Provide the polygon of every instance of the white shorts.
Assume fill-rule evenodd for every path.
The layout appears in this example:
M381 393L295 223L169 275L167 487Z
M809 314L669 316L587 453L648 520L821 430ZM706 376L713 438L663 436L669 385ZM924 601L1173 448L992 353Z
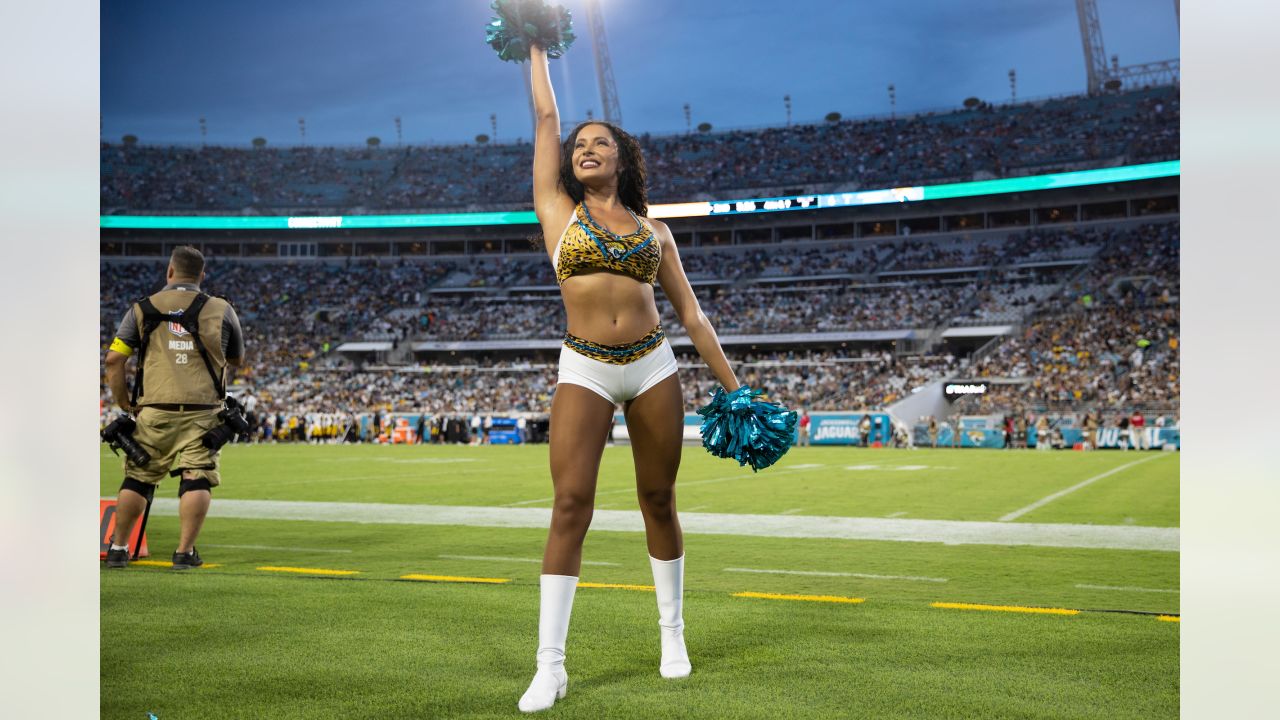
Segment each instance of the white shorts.
M583 355L567 346L562 347L559 363L558 382L582 386L617 404L634 399L663 380L677 372L677 362L668 341L664 338L660 345L639 359L629 364L610 364Z

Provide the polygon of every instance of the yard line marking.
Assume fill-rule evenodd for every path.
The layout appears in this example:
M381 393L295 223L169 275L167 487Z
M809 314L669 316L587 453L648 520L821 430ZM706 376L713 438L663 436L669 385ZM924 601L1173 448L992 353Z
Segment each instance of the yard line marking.
M851 577L869 579L918 581L943 583L948 582L948 578L941 578L918 576L906 576L884 575L844 572L824 571L811 571L743 568L723 568L724 572L795 575L808 576L835 577Z
M388 458L380 458L379 461L397 464L445 464L475 462L475 458L412 458L408 459Z
M1178 552L1180 541L1180 529L1164 527L962 521L821 516L782 516L776 515L681 512L681 524L685 534L696 534L934 543L1123 549ZM222 499L210 507L210 517L279 521L289 520L376 524L436 525L547 530L550 524L550 508L516 508L439 505ZM617 532L644 532L643 517L635 510L597 510L593 516L592 529ZM152 517L178 517L178 502L174 497L153 500Z
M781 600L819 602L856 604L865 602L864 598L818 595L781 594L753 592L732 593L733 597Z
M826 467L823 464L811 463L808 464L789 465L785 467L790 470L810 469Z
M407 574L399 577L404 580L432 582L480 583L481 584L501 584L510 582L510 579L504 578L494 578L438 575L418 574Z
M900 511L884 516L887 518L895 518L904 516L909 513L906 511Z
M448 476L433 476L425 475L423 470L411 473L389 473L359 476L350 476L338 475L331 477L310 477L298 479L272 480L269 487L273 488L286 486L309 485L321 483L344 482L372 480L420 480L429 482L438 479L451 480L461 475L475 475L494 472L489 468L480 468L475 470L461 469L450 469Z
M793 508L780 512L779 515L790 515L797 514L803 511L804 508Z
M1006 606L960 603L935 602L930 605L935 608L973 610L1043 614L1072 615L1079 615L1079 610L1059 608L1047 608L1016 606Z
M128 564L152 567L161 567L172 568L172 562L167 561L149 560L130 560ZM192 569L207 569L221 567L221 564L211 563L205 563Z
M543 562L542 558L524 558L497 556L483 556L461 555L442 554L437 556L442 559L468 560L477 561L497 561L518 562L539 563ZM600 561L592 561L582 560L581 565L609 566L618 567L619 563Z
M705 509L711 505L704 504L700 505L694 507L685 509L684 512L693 512Z
M585 582L584 582L579 582L576 587L583 588L622 589L640 591L655 591L655 586L623 584Z
M1149 592L1162 593L1180 593L1180 590L1168 589L1156 589L1136 587L1128 587L1108 586L1084 584L1076 584L1075 587L1082 589L1090 589L1116 591Z
M263 566L255 569L261 571L319 575L338 576L347 576L359 574L360 571L294 567L274 566Z
M1149 457L1125 464L1090 478L1070 487L1047 496L1025 507L1010 513L1000 518L1000 522L1008 522L1039 508L1070 493L1087 486L1095 482L1134 466L1162 457L1162 455L1154 455Z
M532 500L521 501L503 504L501 507L517 507L527 505L554 501L554 496L549 498L540 498Z
M1161 621L1170 622L1180 623L1180 616L1157 615L1157 620Z
M679 489L734 480L741 480L750 479L752 476L741 473L702 480L684 482L677 482L676 487ZM547 497L504 504L500 507L516 507L553 501L555 497ZM793 474L802 470L794 466L772 472L766 477L775 477L780 475ZM622 489L597 492L595 497L623 493L635 493L635 488L626 488Z
M238 549L273 550L297 552L342 553L352 553L351 549L334 549L316 548L288 547L261 545L212 544L200 543L203 547Z

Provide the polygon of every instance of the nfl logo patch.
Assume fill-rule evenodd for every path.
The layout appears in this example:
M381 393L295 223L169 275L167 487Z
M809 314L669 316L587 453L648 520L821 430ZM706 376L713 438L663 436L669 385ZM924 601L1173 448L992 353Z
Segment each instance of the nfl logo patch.
M183 327L181 323L170 321L168 325L171 333L176 336L184 336L189 335L188 331ZM173 317L181 318L184 310L175 310L168 313Z

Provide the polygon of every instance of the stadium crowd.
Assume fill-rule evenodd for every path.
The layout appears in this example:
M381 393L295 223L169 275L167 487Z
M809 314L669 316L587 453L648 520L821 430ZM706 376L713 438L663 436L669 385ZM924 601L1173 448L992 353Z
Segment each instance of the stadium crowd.
M1174 222L1121 229L1034 231L996 242L995 269L974 273L956 282L886 282L857 285L848 280L799 280L829 270L821 252L738 251L688 252L681 259L712 257L702 267L718 276L729 257L758 279L768 268L785 268L792 281L734 282L699 288L702 307L722 335L930 328L943 325L1032 319L1020 335L1008 339L966 371L980 377L1013 378L1021 384L1001 386L978 402L980 410L1028 406L1059 408L1083 406L1176 405L1178 394L1178 224ZM236 374L238 386L252 389L266 409L279 413L360 413L372 408L436 413L490 411L547 412L555 382L552 357L486 362L488 367L438 367L420 372L404 342L552 338L564 330L564 311L554 291L507 293L450 291L451 280L463 277L462 287L506 288L523 280L542 281L548 265L544 257L466 258L263 261L211 261L203 289L230 298L241 314L251 362ZM813 409L887 405L930 378L962 369L954 357L845 356L802 346L793 352L762 355L729 350L755 382L787 398L788 403ZM163 261L101 263L100 345L107 347L127 304L162 285ZM375 371L335 350L341 342L356 340L389 340L407 367ZM1051 258L1084 250L1083 265L1043 268L1010 268L1034 252ZM686 401L695 408L710 390L710 373L696 369L685 381ZM673 336L683 334L673 311L659 293L663 324ZM845 251L854 267L881 251L872 245Z
M1006 340L990 354L978 360L971 369L973 376L1026 379L1025 385L995 385L992 392L966 401L983 409L1031 406L1051 409L1089 407L1116 409L1143 406L1176 412L1180 394L1179 335L1179 224L1173 222L1141 226L1114 238L1080 277L1069 282L1059 295L1049 300L1020 336Z
M639 137L649 170L651 203L709 199L715 193L835 184L842 189L877 188L1007 176L1116 161L1132 163L1174 158L1179 153L1179 90L1165 87L1095 97L1077 96L1016 105L994 106L892 119L852 120L754 130ZM153 211L336 210L349 214L395 210L528 205L532 146L526 143L471 145L341 148L329 147L161 147L133 143L100 145L102 212Z

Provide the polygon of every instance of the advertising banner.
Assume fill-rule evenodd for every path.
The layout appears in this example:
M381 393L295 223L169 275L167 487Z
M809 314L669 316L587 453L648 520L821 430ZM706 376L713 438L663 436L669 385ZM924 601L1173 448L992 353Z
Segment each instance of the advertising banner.
M1102 448L1111 448L1132 447L1135 441L1140 442L1144 448L1153 449L1161 448L1165 445L1172 445L1180 450L1180 430L1172 427L1147 427L1143 429L1137 438L1132 438L1129 430L1123 430L1113 427L1099 429L1097 436L1097 447Z
M893 431L889 415L885 413L830 413L824 414L810 413L810 443L816 445L871 445L878 442L884 445L891 444ZM864 417L870 418L870 426L865 439L862 435L861 425Z

